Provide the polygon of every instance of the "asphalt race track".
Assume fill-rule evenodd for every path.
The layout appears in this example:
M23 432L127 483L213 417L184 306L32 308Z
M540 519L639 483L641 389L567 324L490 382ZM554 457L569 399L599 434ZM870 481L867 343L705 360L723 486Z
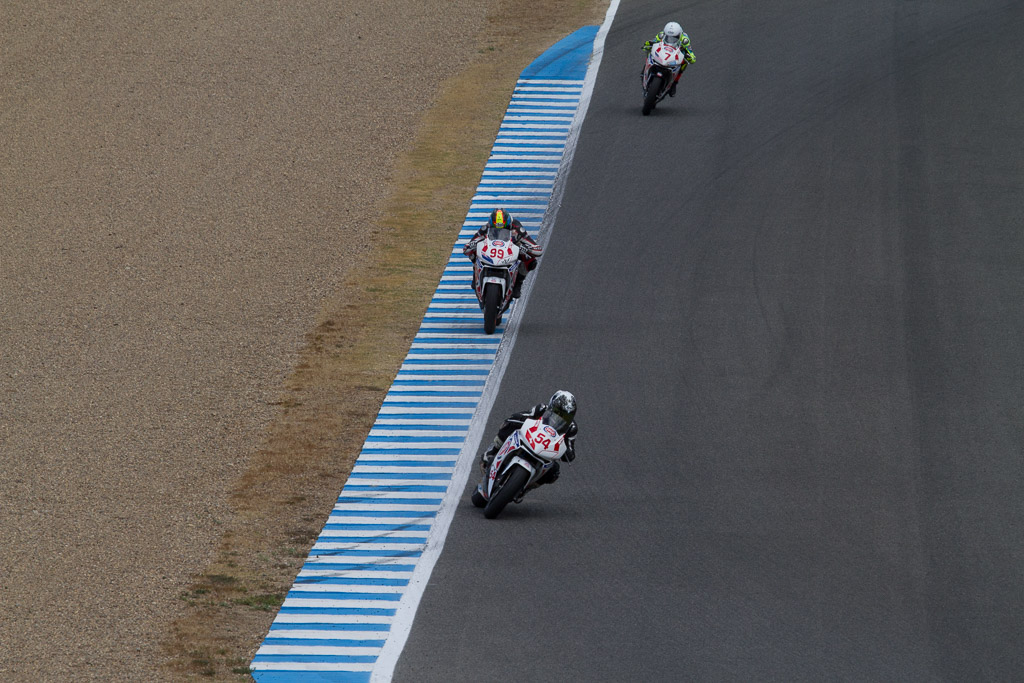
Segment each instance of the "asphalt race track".
M579 458L560 479L489 522L463 498L395 673L395 681L914 680L1009 680L1024 672L1024 77L1024 4L1004 1L698 2L681 11L666 2L623 2L616 15L563 202L490 423L567 387L579 397ZM688 30L699 61L683 75L679 96L640 116L640 45L671 18Z

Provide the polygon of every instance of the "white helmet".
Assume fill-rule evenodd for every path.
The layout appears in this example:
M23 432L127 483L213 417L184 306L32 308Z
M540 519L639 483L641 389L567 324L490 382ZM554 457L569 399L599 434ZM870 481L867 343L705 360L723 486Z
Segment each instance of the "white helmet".
M680 46L680 37L682 34L682 28L678 22L670 22L665 25L663 32L663 42L671 45Z

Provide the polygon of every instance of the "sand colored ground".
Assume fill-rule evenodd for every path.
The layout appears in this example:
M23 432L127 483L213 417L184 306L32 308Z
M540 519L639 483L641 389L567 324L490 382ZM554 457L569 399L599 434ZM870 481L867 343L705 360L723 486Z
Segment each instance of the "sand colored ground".
M599 23L606 3L527 0L370 0L366 2L141 2L6 3L0 25L0 187L0 677L4 680L158 680L245 678L245 667L326 515L411 339L469 202L515 78L532 57L580 25Z

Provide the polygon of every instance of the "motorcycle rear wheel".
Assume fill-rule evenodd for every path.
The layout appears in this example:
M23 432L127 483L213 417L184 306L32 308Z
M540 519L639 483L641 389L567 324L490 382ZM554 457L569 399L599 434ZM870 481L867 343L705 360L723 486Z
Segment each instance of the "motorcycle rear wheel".
M491 283L485 286L484 293L484 329L486 334L492 334L495 330L499 316L499 309L501 305L501 289L497 284Z
M495 519L503 510L528 483L530 475L528 471L517 464L507 476L498 491L490 497L484 510L484 516L488 519Z
M648 116L655 107L659 95L662 89L662 77L659 75L652 75L648 83L647 89L645 94L642 112L644 116Z

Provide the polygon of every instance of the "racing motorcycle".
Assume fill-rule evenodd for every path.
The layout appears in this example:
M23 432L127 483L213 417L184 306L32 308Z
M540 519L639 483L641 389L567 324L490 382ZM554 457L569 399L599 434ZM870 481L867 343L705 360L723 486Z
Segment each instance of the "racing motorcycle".
M671 87L677 74L681 68L685 58L681 48L662 42L655 42L648 54L642 76L642 85L644 96L642 112L645 116L650 114L658 102L665 98Z
M520 503L531 485L541 479L566 452L565 435L542 419L527 419L519 429L511 433L494 457L489 468L471 498L473 505L484 510L484 516L489 519L495 519L510 502Z
M486 334L492 334L511 303L514 286L518 276L520 247L513 243L510 228L490 228L485 238L477 244L474 265L474 290L484 315L484 328Z

